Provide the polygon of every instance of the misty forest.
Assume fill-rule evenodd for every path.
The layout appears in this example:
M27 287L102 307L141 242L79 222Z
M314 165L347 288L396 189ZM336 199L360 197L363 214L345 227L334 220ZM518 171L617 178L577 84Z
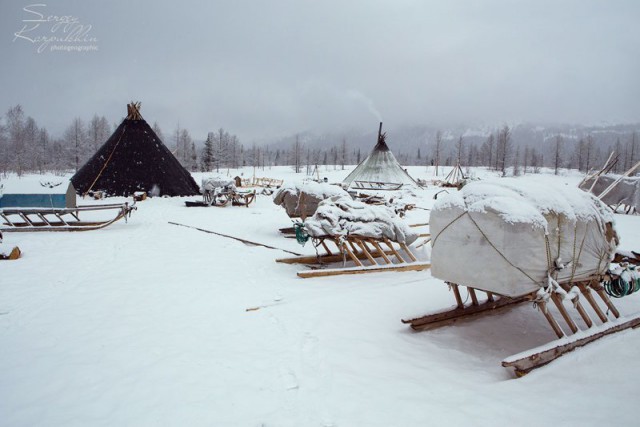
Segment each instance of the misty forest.
M634 125L579 126L559 125L544 126L525 124L497 126L493 129L437 129L426 127L392 129L388 132L391 147L400 163L406 166L454 166L458 164L463 168L484 167L509 175L539 173L542 167L552 168L556 174L563 169L573 169L584 172L600 168L613 151L617 160L611 172L623 173L640 159L638 135L638 127ZM176 125L172 131L164 129L155 121L152 128L185 168L193 172L202 172L235 169L246 166L265 169L274 166L290 166L298 173L313 174L319 166L344 169L345 165L359 164L367 155L375 140L375 134L334 134L316 135L309 132L303 132L266 143L243 143L237 136L222 128L208 133L204 139L192 136L189 130ZM100 147L114 131L118 123L103 116L72 119L61 135L53 135L25 111L20 104L7 110L0 122L0 174L14 172L20 176L26 173L62 173L78 170ZM433 174L440 173L434 167Z

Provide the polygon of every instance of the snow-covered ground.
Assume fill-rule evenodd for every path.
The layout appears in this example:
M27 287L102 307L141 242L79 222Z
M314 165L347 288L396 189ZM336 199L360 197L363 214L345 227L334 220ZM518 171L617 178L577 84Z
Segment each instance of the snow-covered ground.
M454 301L446 285L425 271L299 279L295 272L304 267L273 262L289 254L168 223L173 222L232 235L306 255L315 253L310 243L303 247L277 232L292 222L270 196L259 196L251 207L186 208L184 201L198 198L151 198L140 203L127 224L123 220L103 230L72 233L5 233L5 243L21 247L22 259L0 262L0 426L427 426L638 425L634 401L640 375L640 331L626 331L597 341L517 380L499 364L505 357L555 339L543 316L528 303L505 313L428 332L414 333L399 320L452 306ZM640 216L616 216L624 250L640 248ZM256 175L298 181L304 177L284 167L256 171ZM438 187L414 192L418 208L430 209ZM640 312L640 294L616 301L622 313ZM406 214L409 223L428 222L428 211L416 208ZM41 176L2 179L6 188L17 188ZM331 183L341 180L350 170L320 171ZM408 168L414 178L432 178L432 169ZM557 176L558 185L576 185L579 175ZM426 246L418 254L428 259Z

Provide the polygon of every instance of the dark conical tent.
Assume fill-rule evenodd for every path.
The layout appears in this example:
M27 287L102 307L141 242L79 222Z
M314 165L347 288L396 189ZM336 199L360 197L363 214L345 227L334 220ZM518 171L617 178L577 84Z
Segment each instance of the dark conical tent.
M355 189L391 190L398 189L403 186L420 187L417 183L401 166L389 148L386 143L386 134L381 132L382 126L382 122L380 124L377 143L368 157L363 161L347 176L343 182L343 187Z
M155 195L182 196L199 194L199 187L190 174L179 162L142 117L139 111L140 103L132 103L127 106L128 116L105 143L92 157L71 179L78 194L85 194L90 191L102 191L111 196L129 196L138 191L151 192Z

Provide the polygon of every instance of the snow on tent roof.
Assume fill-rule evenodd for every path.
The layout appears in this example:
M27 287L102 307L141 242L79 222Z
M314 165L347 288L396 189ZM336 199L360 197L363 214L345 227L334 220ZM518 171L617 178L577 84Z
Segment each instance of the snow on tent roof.
M419 187L417 183L401 166L389 148L386 142L386 134L381 132L382 123L380 123L380 128L377 142L374 148L368 157L363 161L347 176L343 182L343 186L350 188L379 189L397 189L403 186Z
M148 192L157 188L160 195L183 196L199 194L200 190L190 173L182 166L139 113L139 103L132 103L128 106L128 115L108 140L71 179L78 193L85 193L91 190L101 191L114 196L128 196L138 191Z

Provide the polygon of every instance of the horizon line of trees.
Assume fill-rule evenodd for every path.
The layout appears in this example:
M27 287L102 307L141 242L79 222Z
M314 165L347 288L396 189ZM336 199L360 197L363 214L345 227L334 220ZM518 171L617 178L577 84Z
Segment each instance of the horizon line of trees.
M640 159L637 133L633 131L617 138L615 143L598 141L591 133L580 139L568 138L558 134L548 137L540 144L524 145L513 139L512 129L505 125L491 133L480 143L477 138L444 139L441 130L419 147L416 152L398 149L394 154L402 166L432 166L437 176L441 166L487 167L504 175L537 172L543 167L553 168L556 174L561 169L576 169L584 172L601 167L613 150L617 155L617 161L611 172L621 173L627 170ZM296 173L315 174L321 166L345 169L346 165L358 164L369 154L361 152L360 148L350 148L345 138L333 145L319 147L311 142L303 142L298 134L293 137L288 148L281 144L277 147L253 145L245 147L237 136L222 128L209 133L199 149L189 131L178 124L168 140L156 122L151 126L161 141L173 143L168 148L186 169L193 171L223 171L248 166L261 169L274 166L291 166ZM26 173L63 173L79 169L106 142L119 124L110 125L106 118L95 114L88 120L75 117L60 137L52 137L46 128L39 126L34 118L27 116L20 105L15 105L0 117L0 175L15 173L20 176Z

